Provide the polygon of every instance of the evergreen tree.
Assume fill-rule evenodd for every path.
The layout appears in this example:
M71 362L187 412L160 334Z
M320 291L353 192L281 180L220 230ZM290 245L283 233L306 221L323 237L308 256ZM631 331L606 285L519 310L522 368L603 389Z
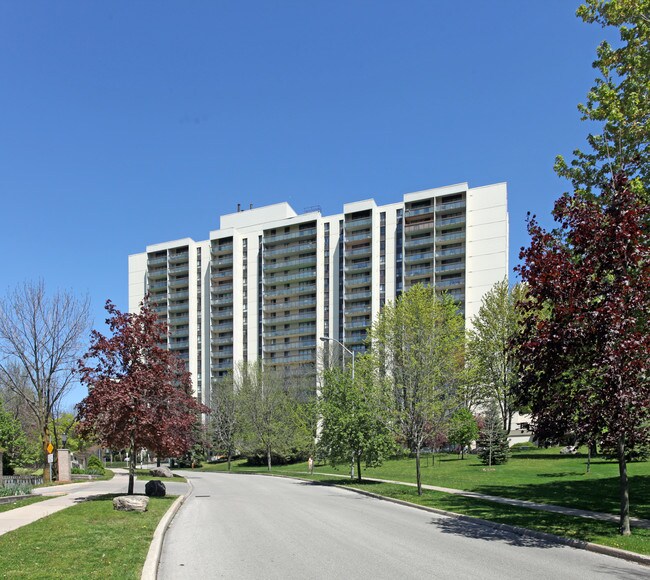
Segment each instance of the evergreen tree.
M483 463L489 466L506 463L509 457L509 448L507 434L502 425L502 419L497 404L493 401L490 405L483 419L483 423L477 444L477 452L479 457Z

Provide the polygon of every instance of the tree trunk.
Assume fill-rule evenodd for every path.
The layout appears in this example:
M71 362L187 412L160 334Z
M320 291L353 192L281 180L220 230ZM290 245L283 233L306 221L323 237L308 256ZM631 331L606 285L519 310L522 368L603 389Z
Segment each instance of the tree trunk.
M160 453L157 453L156 460L156 466L158 467L162 466L161 465Z
M416 475L417 487L418 495L421 496L422 494L421 473L420 454L420 448L419 444L416 448Z
M357 470L357 481L360 483L362 481L361 472L361 458L360 453L357 452L356 456Z
M136 453L134 436L131 436L130 440L129 455L129 474L128 489L127 494L131 496L134 492L135 465L135 453Z
M228 472L231 472L231 464L232 456L232 452L229 448L227 456L227 458Z
M618 441L617 447L619 468L620 502L620 533L623 535L631 535L630 525L629 502L629 486L625 454L625 439L622 435Z
M267 446L267 466L269 473L271 470L272 463L271 460L271 450L270 446Z

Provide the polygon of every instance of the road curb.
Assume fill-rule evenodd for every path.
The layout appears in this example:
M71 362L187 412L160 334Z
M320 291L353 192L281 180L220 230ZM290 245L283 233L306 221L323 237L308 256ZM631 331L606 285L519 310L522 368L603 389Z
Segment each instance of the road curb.
M163 516L156 528L141 574L141 580L155 580L157 577L157 572L161 554L165 534L174 517L184 502L192 492L193 486L190 479L185 478L189 487L188 492L178 497Z
M445 516L469 523L502 531L510 532L523 537L531 537L551 541L555 543L606 555L648 566L650 566L650 557L620 549L584 541L567 538L553 534L506 524L498 523L483 519L447 511L437 508L433 508L377 494L356 488L335 484L320 484L328 485L385 501Z

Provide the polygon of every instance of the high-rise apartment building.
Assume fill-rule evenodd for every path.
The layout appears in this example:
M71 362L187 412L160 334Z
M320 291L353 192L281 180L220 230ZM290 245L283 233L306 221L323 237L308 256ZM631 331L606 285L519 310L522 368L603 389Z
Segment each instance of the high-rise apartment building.
M197 242L189 238L147 246L146 252L129 256L129 309L134 312L147 292L160 317L169 325L168 347L188 361L198 398L208 403L210 386L240 361L261 360L272 367L314 372L320 337L333 337L352 350L363 351L368 329L382 306L416 283L428 284L455 297L467 320L477 313L484 292L508 274L508 234L507 189L504 183L471 189L464 183L404 195L400 202L378 207L372 199L345 204L341 214L323 217L319 211L297 214L286 202L221 216L219 229L211 232L208 240Z

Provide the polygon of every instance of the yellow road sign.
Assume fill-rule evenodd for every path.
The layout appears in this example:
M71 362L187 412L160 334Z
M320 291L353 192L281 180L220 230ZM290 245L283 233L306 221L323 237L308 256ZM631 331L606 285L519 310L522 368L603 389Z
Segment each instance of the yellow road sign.
M54 448L51 442L49 442L47 448L46 447L48 454L51 454Z

